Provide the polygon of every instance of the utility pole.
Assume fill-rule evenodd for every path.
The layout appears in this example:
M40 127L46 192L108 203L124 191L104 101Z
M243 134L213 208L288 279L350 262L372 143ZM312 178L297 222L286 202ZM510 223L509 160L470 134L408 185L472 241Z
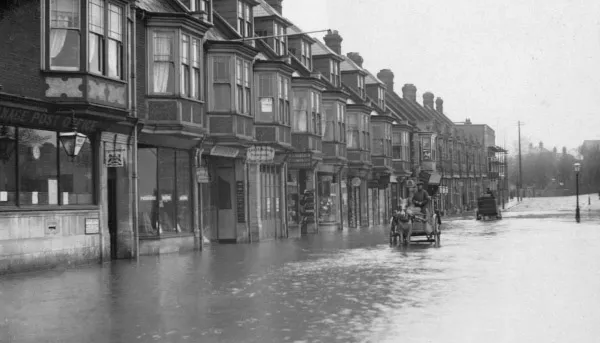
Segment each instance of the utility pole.
M521 142L521 123L522 122L518 121L518 135L519 155L519 177L518 196L518 200L519 198L521 202L522 200L522 163Z

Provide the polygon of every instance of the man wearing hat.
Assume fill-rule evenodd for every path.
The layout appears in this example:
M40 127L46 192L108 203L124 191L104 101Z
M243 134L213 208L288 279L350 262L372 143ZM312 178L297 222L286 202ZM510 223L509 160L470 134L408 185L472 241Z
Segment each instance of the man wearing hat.
M430 197L428 193L423 187L423 182L418 180L417 185L417 190L413 196L412 201L414 206L418 207L421 209L421 213L426 214L427 214L427 205L430 201Z

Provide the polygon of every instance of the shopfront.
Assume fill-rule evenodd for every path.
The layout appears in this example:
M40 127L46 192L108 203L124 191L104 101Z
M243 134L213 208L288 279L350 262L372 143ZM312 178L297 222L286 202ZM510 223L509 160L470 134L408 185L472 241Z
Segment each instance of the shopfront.
M319 209L320 200L318 194L315 168L319 161L309 152L292 152L288 158L287 196L289 235L295 237L311 233L317 233L319 226Z
M342 197L341 199L342 190L340 182L340 167L336 167L329 165L320 164L318 168L317 179L317 196L319 200L318 219L318 224L321 229L327 228L338 229L342 229Z

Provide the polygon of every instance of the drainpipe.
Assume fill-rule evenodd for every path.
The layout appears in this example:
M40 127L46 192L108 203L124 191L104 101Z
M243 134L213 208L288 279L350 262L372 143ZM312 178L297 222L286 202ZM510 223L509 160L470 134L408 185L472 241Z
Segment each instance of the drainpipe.
M133 195L134 197L132 218L134 229L135 257L139 262L139 217L138 212L139 208L138 181L138 129L139 119L137 113L137 88L136 79L137 57L137 50L135 40L137 31L136 28L136 10L134 5L131 8L133 12L132 19L132 42L129 43L132 46L130 59L134 62L134 66L131 71L130 81L132 85L132 95L130 101L132 105L131 114L135 119L133 134L132 155L132 169ZM131 68L132 63L129 63L129 67Z

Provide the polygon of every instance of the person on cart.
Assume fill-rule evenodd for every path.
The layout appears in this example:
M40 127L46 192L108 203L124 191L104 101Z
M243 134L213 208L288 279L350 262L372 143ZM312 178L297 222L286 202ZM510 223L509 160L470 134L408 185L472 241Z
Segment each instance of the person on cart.
M421 211L421 213L425 214L426 216L428 215L427 210L427 205L428 205L430 201L430 197L428 193L423 187L423 182L418 180L417 185L417 190L415 194L413 195L412 202L415 207L419 207Z

